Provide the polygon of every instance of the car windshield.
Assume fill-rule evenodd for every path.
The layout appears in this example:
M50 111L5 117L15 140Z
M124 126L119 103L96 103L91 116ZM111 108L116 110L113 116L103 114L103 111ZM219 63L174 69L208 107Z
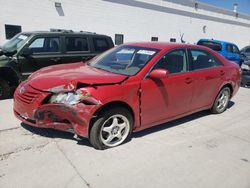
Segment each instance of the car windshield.
M221 48L222 50L221 44L215 42L209 41L200 41L196 44L201 45L202 45L214 50L215 51L221 51Z
M20 46L24 44L29 36L28 34L21 34L23 33L19 34L15 36L10 40L3 45L2 48L4 51L9 52L13 52L17 50Z
M116 48L114 48L110 50L91 60L89 63L90 66L100 69L114 73L130 76L137 74L159 51L158 49L140 47L136 46L132 46L124 45Z

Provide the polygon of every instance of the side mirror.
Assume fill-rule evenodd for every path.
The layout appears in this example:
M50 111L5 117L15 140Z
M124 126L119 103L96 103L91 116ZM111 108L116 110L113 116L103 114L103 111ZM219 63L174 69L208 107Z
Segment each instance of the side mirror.
M24 48L21 54L22 56L27 57L33 54L33 51L29 48Z
M168 70L162 69L156 69L152 71L149 75L150 78L155 79L160 79L165 78L170 74Z

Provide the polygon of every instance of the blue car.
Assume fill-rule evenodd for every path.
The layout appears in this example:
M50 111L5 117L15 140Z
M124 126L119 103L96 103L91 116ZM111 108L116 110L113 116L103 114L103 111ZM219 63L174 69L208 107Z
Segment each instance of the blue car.
M238 45L236 45L232 43L218 40L208 39L200 39L197 44L200 45L202 45L210 48L216 51L226 58L227 59L231 61L233 61L237 63L237 64L241 66L242 61L241 59L240 52L237 46Z

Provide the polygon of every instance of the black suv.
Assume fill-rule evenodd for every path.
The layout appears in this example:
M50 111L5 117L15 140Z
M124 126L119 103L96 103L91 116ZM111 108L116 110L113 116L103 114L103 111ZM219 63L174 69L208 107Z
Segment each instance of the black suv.
M88 60L100 53L113 47L114 45L111 37L94 33L86 32L60 31L54 31L56 30L48 32L24 32L17 35L1 47L0 52L0 100L9 97L14 89L21 81L26 79L31 73L43 67L59 64L67 63L71 63Z

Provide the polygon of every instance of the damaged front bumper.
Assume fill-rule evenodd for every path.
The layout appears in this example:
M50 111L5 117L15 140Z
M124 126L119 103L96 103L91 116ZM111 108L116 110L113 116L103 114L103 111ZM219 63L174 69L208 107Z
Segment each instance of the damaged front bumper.
M48 91L42 91L34 88L28 84L21 83L16 90L14 94L14 113L17 118L23 122L27 124L35 127L46 128L51 128L76 134L82 137L88 137L88 131L90 122L94 114L98 108L102 105L101 102L92 96L83 88L80 94L79 102L75 104L57 103L52 103L47 100L54 94Z
M87 105L80 103L79 104L73 105L72 106L63 104L45 104L40 106L36 109L34 113L33 118L26 117L26 116L21 114L14 110L16 117L25 123L32 126L43 128L51 128L59 130L73 133L83 137L88 137L88 133L89 123L98 107L95 105Z

